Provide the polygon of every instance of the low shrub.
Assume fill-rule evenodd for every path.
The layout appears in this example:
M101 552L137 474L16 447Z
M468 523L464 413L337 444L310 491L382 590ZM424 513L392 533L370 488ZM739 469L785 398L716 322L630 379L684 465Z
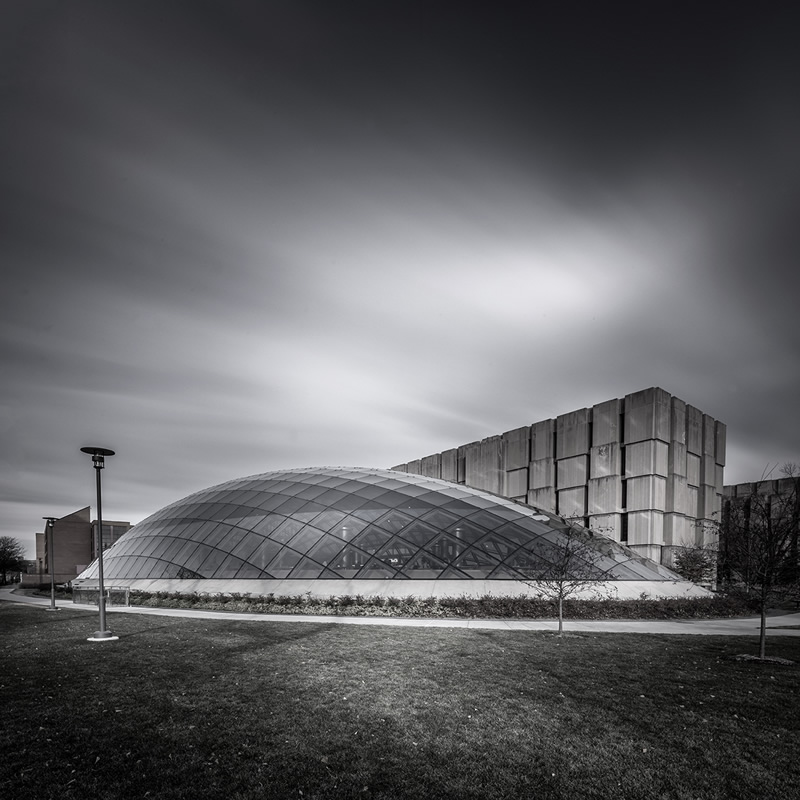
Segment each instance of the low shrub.
M132 605L236 611L240 613L412 617L526 619L552 619L558 615L555 601L536 597L487 595L480 597L369 597L346 595L315 598L308 594L297 596L271 594L254 597L238 593L209 595L195 592L148 592L133 590L129 599ZM696 619L740 616L755 613L753 601L738 595L716 595L708 598L620 599L564 600L564 618L587 620L622 619Z

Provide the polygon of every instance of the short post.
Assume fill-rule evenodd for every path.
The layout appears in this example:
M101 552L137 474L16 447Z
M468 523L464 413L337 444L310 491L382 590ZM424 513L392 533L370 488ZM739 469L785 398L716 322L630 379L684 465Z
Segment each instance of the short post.
M59 610L56 605L55 600L55 566L54 543L54 525L57 518L49 517L43 517L47 524L47 547L50 577L51 605L47 610L52 612Z

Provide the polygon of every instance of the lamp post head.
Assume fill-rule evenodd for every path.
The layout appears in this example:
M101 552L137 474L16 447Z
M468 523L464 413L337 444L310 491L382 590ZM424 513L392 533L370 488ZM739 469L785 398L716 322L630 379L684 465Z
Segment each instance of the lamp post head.
M47 522L47 527L48 527L52 528L57 520L57 518L51 517L43 517L42 519L46 520Z
M92 455L93 466L97 469L102 469L104 466L104 456L113 456L116 452L107 448L97 447L81 447L80 451Z

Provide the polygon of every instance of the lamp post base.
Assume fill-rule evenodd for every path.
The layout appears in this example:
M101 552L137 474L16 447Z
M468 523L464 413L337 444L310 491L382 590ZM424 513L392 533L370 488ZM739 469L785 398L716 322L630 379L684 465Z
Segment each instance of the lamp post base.
M93 635L87 638L87 641L95 642L112 641L118 640L120 638L118 636L114 636L110 631L96 631Z
M46 611L51 612L55 611L59 611L62 609L59 607L47 607L49 608L45 609Z

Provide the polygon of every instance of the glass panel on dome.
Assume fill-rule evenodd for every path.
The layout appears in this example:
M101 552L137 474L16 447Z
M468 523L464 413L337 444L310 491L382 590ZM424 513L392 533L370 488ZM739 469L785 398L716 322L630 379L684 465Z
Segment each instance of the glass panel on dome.
M212 578L218 568L226 558L228 554L220 550L214 549L208 555L197 569L197 571L204 575L207 578Z
M275 509L279 513L288 516L301 509L306 505L306 501L295 497L289 497L287 500Z
M284 522L286 518L278 514L269 514L264 517L264 519L253 526L252 531L263 535L269 535Z
M296 511L292 512L292 517L306 523L310 522L322 512L326 510L324 506L315 502L307 501L305 505Z
M332 509L328 509L319 514L313 521L315 527L338 535L341 527L339 524L348 516L344 512Z
M421 521L414 521L402 530L399 534L403 539L412 543L418 547L423 546L437 536L441 532L437 529Z
M313 579L318 578L323 569L321 565L308 558L303 558L303 560L294 568L289 576L292 579Z
M464 516L475 511L475 506L463 499L457 499L453 498L443 502L439 501L436 505L442 508L455 513L460 516Z
M259 547L267 540L263 537L257 534L251 533L243 539L231 552L238 557L245 560ZM281 545L277 543L273 543L275 548L280 549Z
M236 575L236 579L268 579L271 577L269 573L266 573L262 570L248 563L244 563Z
M366 499L375 499L385 492L384 490L377 486L373 485L367 485L359 488L354 494Z
M401 569L417 551L419 549L404 542L398 538L395 538L378 551L374 556L395 569Z
M351 545L347 545L338 555L335 555L328 565L330 569L334 569L344 577L354 577L357 571L363 567L370 560L370 556Z
M361 507L352 510L353 515L370 522L373 522L391 509L389 509L383 506L376 506L371 503L371 501L368 501Z
M323 538L308 551L307 555L315 561L326 566L333 560L342 549L344 544L342 540L325 534Z
M353 543L363 550L370 553L374 553L390 539L391 535L386 532L370 526L353 540Z
M392 533L397 533L414 522L413 518L403 513L396 511L392 511L378 519L375 523L379 527Z
M533 542L539 541L540 537L518 526L514 523L506 523L494 529L493 534L496 536L501 536L507 540L517 545L527 545Z
M225 560L216 571L212 577L215 579L232 579L236 576L243 563L241 560L230 555L228 555Z
M259 545L246 556L238 551L234 551L234 555L239 557L260 569L265 569L270 562L278 555L282 548L280 544L270 540L266 539L261 541ZM243 545L247 542L242 542Z
M451 535L457 539L471 544L477 541L487 534L486 530L474 524L467 520L462 519L453 525L449 526L447 530Z
M518 572L506 566L502 565L497 567L494 571L489 574L488 579L493 580L516 580L518 581L525 578L525 576Z
M259 507L265 511L272 511L284 502L285 502L286 498L278 494L267 494L265 498L259 502Z
M206 545L200 544L191 554L188 558L182 558L179 563L186 568L195 571L200 571L199 567L212 551L212 548L207 547ZM201 573L204 578L206 575Z
M427 553L420 553L410 562L403 569L403 574L415 579L436 579L446 567L446 563L438 559Z
M316 497L316 502L324 506L332 506L347 496L347 494L337 489L328 489Z
M172 560L182 565L191 555L199 545L196 542L184 540L175 540L181 544Z
M231 526L224 523L219 523L214 530L204 537L203 542L209 546L214 547L221 541L224 539L228 532L232 530Z
M443 559L448 562L450 562L466 550L468 546L467 542L459 541L448 535L441 535L436 539L427 545L425 549L433 554L437 557Z
M355 536L366 528L368 524L367 522L351 515L349 515L342 520L340 524L330 531L332 535L335 535L347 541L351 541Z
M520 544L510 542L503 538L494 534L489 534L474 545L490 554L502 559L505 558L519 548Z
M504 524L506 523L506 521L484 510L479 510L469 515L469 520L483 527L490 531L494 531Z
M323 532L310 526L305 526L291 541L290 546L299 552L305 553L324 536Z
M499 560L491 556L484 551L475 548L471 548L457 558L452 565L466 572L471 577L486 578L490 572L499 566Z
M390 579L396 576L396 571L379 561L372 559L367 564L357 575L357 579Z
M296 495L299 497L306 500L314 500L328 490L324 487L318 486L316 485L304 484L303 489Z
M464 572L459 570L452 566L450 566L443 572L439 576L439 580L443 580L450 579L460 580L467 579L469 576Z
M423 516L423 520L440 529L446 529L455 523L459 521L460 517L456 515L440 509L433 509Z
M276 578L284 578L288 576L294 566L300 561L303 556L285 547L280 553L267 567L267 571Z
M286 519L275 531L270 534L270 538L276 541L283 542L288 542L300 530L304 527L304 523L291 519Z
M327 504L334 508L344 512L348 513L360 508L363 504L363 498L358 497L357 495L347 494L334 502Z

